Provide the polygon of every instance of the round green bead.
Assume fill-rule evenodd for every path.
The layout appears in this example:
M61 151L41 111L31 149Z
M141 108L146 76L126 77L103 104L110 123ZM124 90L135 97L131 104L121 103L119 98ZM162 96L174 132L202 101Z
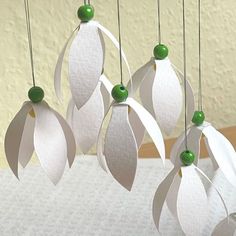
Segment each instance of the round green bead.
M199 126L199 125L203 124L203 123L205 119L205 115L203 111L195 111L193 116L192 121L195 125Z
M44 92L42 88L35 86L36 87L32 87L28 92L28 96L30 100L34 103L38 103L42 101L44 97Z
M188 166L189 166L194 162L195 158L195 157L194 153L188 150L183 151L180 155L181 160L183 164L183 165Z
M83 22L87 22L91 20L94 16L94 10L93 6L89 5L85 5L81 6L78 10L77 14L79 19Z
M159 44L154 48L153 53L156 60L161 60L165 59L168 55L169 50L168 50L167 46L166 46L163 44Z
M115 85L112 90L112 94L111 92L113 99L117 102L124 102L128 97L128 90L121 84L117 84L119 85Z

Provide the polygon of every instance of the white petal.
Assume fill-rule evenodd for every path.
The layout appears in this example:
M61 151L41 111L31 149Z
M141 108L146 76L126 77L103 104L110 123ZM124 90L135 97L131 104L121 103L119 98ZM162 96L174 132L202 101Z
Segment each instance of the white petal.
M128 83L127 85L127 88L129 92L129 96L132 97L135 93L146 76L149 70L155 63L154 59L152 59L145 64L145 65L140 68L133 74L132 79L132 83L130 79Z
M139 92L142 103L147 110L151 113L154 118L156 118L155 111L154 113L153 101L152 90L155 76L156 72L153 64L149 69L144 78L140 86L140 88Z
M74 161L76 153L76 144L74 136L72 131L69 125L66 121L59 113L54 110L53 110L62 128L63 129L67 144L67 155L69 166L70 167L71 167Z
M187 141L188 150L192 151L195 155L194 165L195 164L197 165L199 160L200 154L200 142L202 134L202 130L200 129L196 126L193 126L188 130L187 135ZM178 147L177 149L175 144L171 153L171 160L174 165L182 166L182 163L180 159L180 154L186 149L185 144L185 133L183 133L177 141L177 145L180 141L182 141Z
M35 151L38 157L43 168L52 182L55 184L60 180L63 174L67 159L67 145L65 137L64 132L57 118L46 102L42 102L37 104L32 104L34 110L35 116L35 122L34 143Z
M31 108L31 107L30 103L24 103L22 107L11 122L7 130L5 137L4 145L5 147L5 152L8 163L11 169L17 178L18 178L18 157L20 148L21 140L27 115Z
M86 154L92 147L96 142L98 135L104 116L104 107L103 100L100 89L101 85L101 83L99 82L94 92L86 104L78 110L76 106L74 108L72 122L72 129L74 133L76 141L77 144L84 154Z
M21 141L18 160L24 169L30 160L34 151L34 135L35 119L28 114L25 122L24 129L22 136Z
M177 218L177 203L178 193L181 182L181 178L179 174L177 174L174 179L172 184L169 190L166 198L166 202L169 209L173 215Z
M119 49L119 43L111 32L103 26L97 22L95 21L91 21L90 24L95 26L101 30L112 42L117 49ZM131 73L129 64L125 54L122 48L122 57L127 67L128 71L128 72L131 78Z
M59 55L55 69L54 74L54 86L55 92L59 100L60 99L62 98L61 87L61 74L63 61L64 57L67 47L75 32L76 31L77 31L79 27L77 27L72 33L68 39L67 40L62 50Z
M195 102L193 90L191 85L188 79L185 81L187 82L186 85L186 90L187 106L187 123L188 125L191 121L195 110ZM183 73L179 70L172 64L172 65L176 72L178 76L182 81L183 84L184 82L184 77Z
M128 190L131 190L135 176L137 165L137 159L138 155L137 146L133 132L129 123L128 116L128 106L124 105L114 105L112 111L112 116L108 126L106 135L105 139L104 152L106 160L107 165L111 173L116 180L123 186Z
M138 149L139 149L142 143L145 133L145 128L140 120L138 116L133 110L132 108L129 113L129 121L132 128L132 130L134 134L136 141Z
M75 104L72 98L71 98L68 104L66 116L68 124L70 125L71 128L72 126L72 121L73 115Z
M158 187L153 200L153 205L152 210L154 222L159 232L160 223L160 219L163 206L166 200L167 195L174 179L175 177L178 173L178 169L174 168L161 183Z
M183 97L181 86L178 78L168 58L164 60L156 60L156 74L153 85L152 93L153 101L153 105L157 120L160 126L168 136L172 132L176 125L182 111Z
M78 33L73 41L70 49L69 58L69 77L71 90L74 101L79 110L89 99L93 93L98 83L101 74L103 69L103 65L104 55L103 47L98 28L89 22L90 23L81 23Z
M101 85L101 92L103 99L105 113L107 112L110 106L111 95L111 91L113 87L113 86L104 74L102 76L101 74L100 80L102 84Z
M132 98L128 98L124 104L126 104L130 106L138 116L143 125L148 133L152 139L158 151L163 162L164 164L165 160L165 147L164 140L162 134L158 125L150 113L137 102L133 99Z
M221 170L229 182L235 186L236 186L236 154L233 146L232 145L221 133L211 126L209 126L205 128L204 127L203 132L206 137L206 144L211 153L211 157L214 158L218 165Z
M189 166L181 168L182 178L178 194L177 203L177 212L179 221L181 226L183 230L186 235L191 236L201 235L203 227L205 226L208 214L208 204L207 195L203 184L198 174L195 169L194 165Z

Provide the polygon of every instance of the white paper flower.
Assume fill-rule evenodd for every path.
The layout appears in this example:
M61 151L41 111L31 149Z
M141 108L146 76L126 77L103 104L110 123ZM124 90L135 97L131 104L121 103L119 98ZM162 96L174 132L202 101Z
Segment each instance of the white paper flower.
M202 135L204 135L204 139L208 152L209 156L213 163L215 170L220 169L227 180L234 186L236 186L236 154L234 148L230 142L218 131L208 122L204 122L203 124L198 126L194 125L188 129L188 148L194 152L196 157L194 162L197 166L200 155L200 142ZM185 148L185 138L183 133L177 140L173 147L171 151L170 157L172 162L176 165L181 165L180 159L178 158L180 154Z
M203 229L206 223L208 215L208 200L205 188L200 177L201 176L206 180L214 187L212 183L208 177L199 169L193 164L187 166L175 166L172 170L167 176L161 183L158 187L154 197L153 204L153 218L158 231L160 231L160 220L163 207L165 201L173 215L178 221L183 231L186 235L191 236L201 235ZM225 203L222 197L219 192L215 189L221 199L227 215L228 213Z
M143 131L138 128L143 126L152 139L163 161L165 160L165 150L164 141L160 130L156 122L150 113L132 98L128 98L128 93L123 85L116 85L112 91L113 98L117 101L112 103L111 107L112 111L112 115L105 135L105 139L103 141L102 129L102 125L100 130L97 145L97 152L98 160L101 166L105 171L109 170L113 177L124 187L128 190L131 190L134 180L137 166L138 150L143 138ZM104 119L105 121L106 115Z
M113 85L109 81L104 74L100 78L100 79L95 90L92 95L89 99L86 104L85 104L78 110L73 99L69 103L67 111L67 119L70 126L73 131L77 145L84 154L86 154L96 142L98 138L98 134L104 117L110 105L110 93L112 89Z
M47 105L46 101L38 101L33 102L29 101L25 102L8 127L5 138L5 149L6 157L10 167L17 178L18 178L18 161L25 168L31 158L34 150L44 170L50 179L56 185L62 177L67 160L70 167L74 161L76 150L76 146L73 134L69 126L62 116ZM34 92L41 93L42 90L38 87L33 87Z
M139 92L142 103L147 110L155 117L162 130L168 135L173 131L180 116L182 110L183 98L183 94L182 89L180 83L180 79L183 83L184 79L182 73L173 66L168 58L157 60L159 59L151 58L151 60L135 72L133 76L133 84L129 83L127 87L130 92L131 90L130 96L133 96L139 87ZM194 110L194 99L193 92L191 86L187 80L187 86L186 90L187 94L187 107L188 113L187 122L190 123Z
M100 77L103 72L104 68L105 52L105 44L103 36L103 33L110 39L117 49L119 49L119 44L115 37L113 36L111 32L95 21L90 21L86 22L82 21L77 29L75 30L67 41L62 51L59 56L55 70L54 79L54 85L57 96L61 99L61 73L63 61L64 56L68 45L73 36L75 31L79 30L71 44L69 51L69 77L70 87L72 95L73 100L76 105L78 110L88 101L94 92L99 82ZM130 70L125 54L122 49L122 56L127 66L129 74L131 75Z

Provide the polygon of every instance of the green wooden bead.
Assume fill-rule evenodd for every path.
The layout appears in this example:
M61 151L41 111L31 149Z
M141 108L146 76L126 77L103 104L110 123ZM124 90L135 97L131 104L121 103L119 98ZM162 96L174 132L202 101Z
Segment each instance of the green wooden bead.
M167 46L166 46L163 44L159 44L154 48L153 53L156 60L161 60L165 59L168 55L168 51L169 53Z
M83 22L87 22L91 20L94 16L94 10L93 6L89 5L85 5L81 6L78 10L77 14L79 19Z
M195 157L194 153L188 150L183 151L180 155L181 160L183 164L183 165L188 166L189 166L194 162L195 158Z
M35 86L36 87L32 87L28 92L28 96L30 100L34 103L38 103L42 101L44 97L44 92L42 88Z
M193 116L192 121L195 125L199 126L199 125L203 124L204 120L205 120L205 116L203 111L195 111Z
M115 85L112 90L112 94L111 92L113 99L117 102L124 102L128 97L128 90L121 84L117 84L119 85Z

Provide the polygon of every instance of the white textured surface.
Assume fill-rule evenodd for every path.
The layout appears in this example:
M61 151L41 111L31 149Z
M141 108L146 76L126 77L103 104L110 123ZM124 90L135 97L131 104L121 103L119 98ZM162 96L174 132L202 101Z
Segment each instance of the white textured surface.
M40 166L28 166L24 172L20 171L21 181L20 183L8 169L0 171L0 228L1 236L93 236L157 236L158 234L154 225L151 212L152 200L157 187L160 182L170 169L171 165L168 160L164 171L160 159L139 160L138 165L137 176L135 180L133 191L129 193L121 187L99 167L95 157L81 157L76 159L74 165L71 170L67 170L61 182L55 187L47 178ZM220 204L213 199L210 203L212 208L205 236L210 236L209 232L220 217L224 217L224 212ZM179 229L166 211L164 213L162 223L163 236L181 236ZM231 212L236 210L236 191L222 180L219 184L229 207ZM199 163L203 170L209 172L209 160L204 160Z

